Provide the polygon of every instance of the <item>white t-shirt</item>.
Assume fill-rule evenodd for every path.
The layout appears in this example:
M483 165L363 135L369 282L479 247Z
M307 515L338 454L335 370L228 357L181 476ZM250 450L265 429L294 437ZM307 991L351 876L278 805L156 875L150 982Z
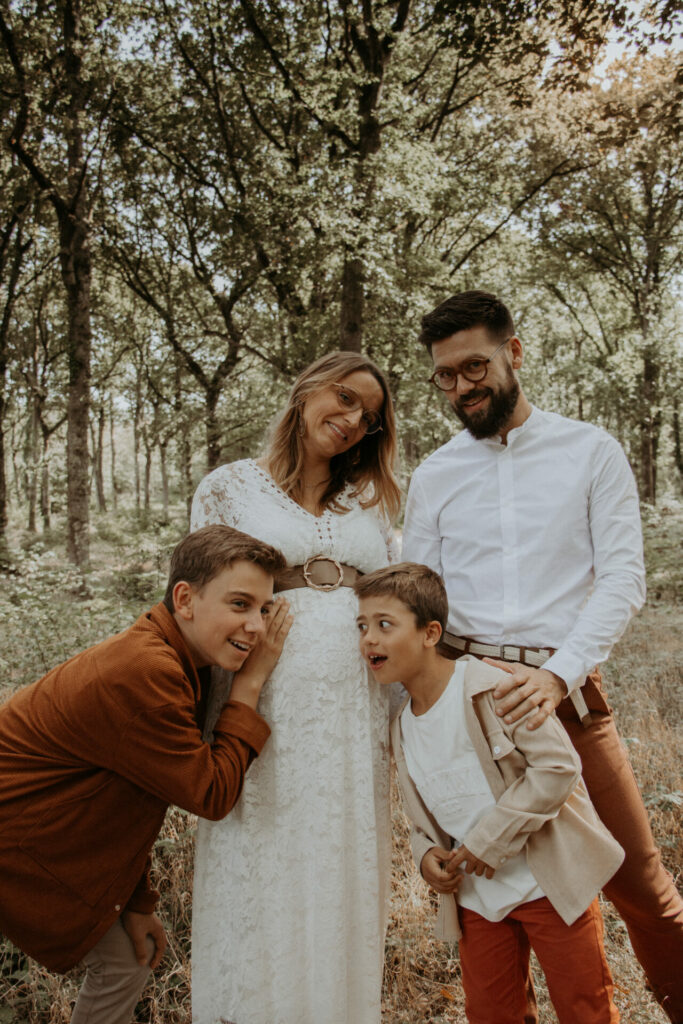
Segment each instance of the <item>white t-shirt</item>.
M426 806L443 830L460 844L477 821L496 803L467 731L464 710L464 682L465 662L456 662L453 675L440 699L424 714L415 717L409 703L401 714L402 745L408 770ZM497 870L492 879L465 874L457 896L459 904L475 911L490 921L500 921L519 904L545 896L527 865L525 852L521 851Z

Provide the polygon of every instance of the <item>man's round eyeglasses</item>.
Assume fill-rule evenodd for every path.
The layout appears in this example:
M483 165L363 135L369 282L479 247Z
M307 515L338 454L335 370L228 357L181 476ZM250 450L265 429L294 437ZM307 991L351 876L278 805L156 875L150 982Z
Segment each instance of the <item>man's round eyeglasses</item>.
M460 375L469 382L476 383L484 379L488 371L488 365L498 352L503 349L512 336L509 336L487 359L477 358L467 360L455 369L445 368L438 368L428 380L441 391L450 391L456 387L458 375Z
M382 430L382 417L378 411L364 408L360 397L354 389L338 383L334 383L330 385L334 391L341 411L352 413L362 409L362 415L359 422L359 429L365 434L370 435Z

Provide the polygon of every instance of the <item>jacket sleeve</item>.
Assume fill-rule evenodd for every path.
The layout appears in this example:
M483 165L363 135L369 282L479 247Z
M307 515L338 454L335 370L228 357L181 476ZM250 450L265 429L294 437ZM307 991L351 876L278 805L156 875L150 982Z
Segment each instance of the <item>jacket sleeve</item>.
M555 817L578 783L581 775L580 761L569 740L555 716L551 716L536 730L526 729L526 716L512 726L506 726L489 737L493 758L503 758L517 749L526 759L526 769L502 794L493 808L484 814L464 838L464 845L475 855L496 869L522 850L530 834L536 832L550 819ZM484 694L483 699L490 700L490 694Z
M169 657L149 668L145 676L134 684L109 689L101 707L103 730L112 728L105 718L116 719L116 737L114 743L100 743L93 737L94 745L103 765L165 802L174 804L201 817L217 820L227 815L239 797L245 774L252 761L260 752L270 733L268 725L258 713L244 703L230 699L221 712L214 727L213 744L204 743L196 717L196 700L194 688L176 661Z
M410 840L411 848L415 864L421 875L421 865L424 855L431 849L439 844L436 840L431 837L418 826L413 824L411 829Z

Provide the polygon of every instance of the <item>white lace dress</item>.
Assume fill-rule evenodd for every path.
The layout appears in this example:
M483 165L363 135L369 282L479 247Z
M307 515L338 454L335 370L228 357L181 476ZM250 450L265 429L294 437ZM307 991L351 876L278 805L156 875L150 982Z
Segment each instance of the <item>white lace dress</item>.
M267 745L248 771L240 801L225 820L215 823L201 820L197 834L192 933L192 1020L199 1024L379 1024L383 952L390 853L388 723L389 694L370 678L358 651L356 595L346 586L328 594L304 587L286 592L295 618L282 655L261 696L259 709L273 730ZM300 565L311 555L324 554L368 572L395 559L393 538L374 510L363 510L356 499L346 514L327 512L317 518L292 501L252 459L217 468L201 482L193 501L192 530L211 523L226 523L281 548L290 565Z

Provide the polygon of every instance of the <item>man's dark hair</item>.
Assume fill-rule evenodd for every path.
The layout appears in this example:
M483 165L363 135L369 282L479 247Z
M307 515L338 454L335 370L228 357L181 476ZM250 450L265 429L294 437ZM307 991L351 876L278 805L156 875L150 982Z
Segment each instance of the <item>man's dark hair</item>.
M204 527L185 537L176 547L171 556L168 583L163 602L170 612L174 613L173 590L177 582L184 581L200 590L225 568L230 568L236 561L246 561L257 565L270 575L275 576L286 568L286 560L279 550L229 526L216 524Z
M422 317L419 339L430 353L433 343L449 337L457 332L479 326L485 327L495 339L503 340L514 335L515 331L513 320L509 310L494 294L478 290L471 290L459 293L445 300L432 311Z

